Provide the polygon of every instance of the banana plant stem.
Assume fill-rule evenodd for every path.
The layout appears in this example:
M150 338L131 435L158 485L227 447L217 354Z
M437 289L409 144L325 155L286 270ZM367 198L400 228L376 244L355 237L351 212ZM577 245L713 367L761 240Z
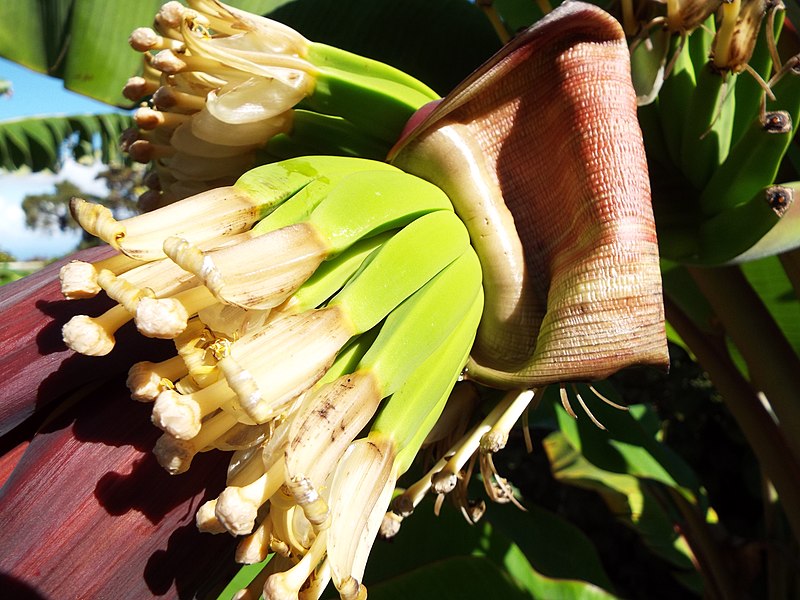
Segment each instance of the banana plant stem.
M669 298L665 298L665 308L667 319L695 355L717 388L756 456L765 474L775 486L795 537L800 541L800 465L790 449L785 432L774 420L759 399L756 393L725 352L695 325Z
M708 301L723 327L745 360L753 386L757 390L763 391L772 407L782 428L788 432L800 432L800 402L797 395L800 390L800 360L761 300L738 267L704 268L689 267L688 271ZM800 459L800 436L787 436L787 440L792 449L796 461Z
M730 569L718 543L714 538L705 519L699 514L697 508L688 502L677 490L670 488L665 488L670 499L679 512L682 518L681 528L698 560L702 567L703 574L715 592L714 596L724 600L733 600L739 597L740 593Z

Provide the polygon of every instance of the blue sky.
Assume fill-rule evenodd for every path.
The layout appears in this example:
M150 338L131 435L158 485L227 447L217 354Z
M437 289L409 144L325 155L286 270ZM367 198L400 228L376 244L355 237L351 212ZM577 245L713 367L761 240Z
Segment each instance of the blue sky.
M53 191L55 181L67 179L73 182L86 192L101 195L105 192L105 186L93 179L102 165L80 165L74 162L68 162L59 174L46 173L10 173L0 169L0 249L8 251L21 260L58 257L72 250L79 240L80 235L47 235L26 229L21 204L25 195ZM79 114L108 112L111 108L107 105L65 90L62 81L35 73L14 63L0 59L0 78L12 82L13 90L11 97L0 97L0 121L35 115L52 114Z

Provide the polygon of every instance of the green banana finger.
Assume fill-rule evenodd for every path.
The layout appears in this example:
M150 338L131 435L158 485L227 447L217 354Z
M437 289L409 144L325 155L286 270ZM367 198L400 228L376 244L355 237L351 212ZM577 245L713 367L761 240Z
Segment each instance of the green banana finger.
M340 290L359 269L367 258L375 251L392 238L393 232L386 232L359 241L329 261L323 262L310 278L280 307L280 311L297 313L316 308L324 303Z
M359 158L340 158L344 163L352 166L351 170L334 170L326 171L324 176L318 177L296 193L254 226L251 232L255 236L279 229L306 220L314 210L329 194L333 188L346 176L362 171L388 171L396 173L401 173L400 169L384 162L368 160ZM295 161L304 159L290 159Z
M702 192L700 198L700 207L706 215L714 216L725 210L746 202L761 190L773 182L783 157L793 136L792 120L788 112L782 111L768 112L764 120L756 120L733 148L725 161L716 171Z
M703 23L689 34L687 42L692 62L696 72L705 66L709 59L716 30L716 20L714 14L711 14Z
M336 254L357 239L402 226L424 214L439 210L453 210L449 198L436 186L420 178L405 173L388 171L357 174L341 182L311 214L308 221L330 244L330 254Z
M708 62L696 72L696 86L692 94L683 128L680 158L680 166L686 177L697 190L702 189L718 166L724 161L729 151L735 107L735 90L736 75L718 73Z
M373 327L389 312L386 308L396 306L409 295L409 290L415 291L469 248L469 238L466 228L454 213L447 211L438 211L419 218L398 232L364 262L349 284L329 302L328 306L347 305L349 316L358 331L365 331Z
M396 141L405 124L414 112L433 99L429 96L397 82L373 78L359 73L346 73L333 69L319 72L313 94L301 101L298 108L307 108L320 113L341 116L358 127L389 143Z
M291 130L274 136L267 142L266 150L269 155L282 159L313 154L327 154L339 156L355 156L377 160L382 160L388 153L393 142L379 140L368 132L339 116L325 115L310 111L297 109L293 111L293 120Z
M769 186L755 194L750 200L721 212L702 223L699 229L700 248L696 261L702 264L721 264L732 260L751 248L779 222L793 202L795 189L789 184Z
M340 72L356 73L365 75L371 78L393 82L404 86L428 97L429 100L436 100L439 96L432 89L415 78L400 70L383 63L328 45L313 42L308 46L306 58L324 72L330 68Z
M688 45L684 44L681 50L679 38L673 38L670 49L669 56L679 51L670 74L664 82L659 95L659 113L663 135L666 143L669 156L674 164L681 165L680 154L682 143L682 134L684 122L696 83L696 78Z
M169 257L186 270L196 274L216 297L225 302L247 308L268 308L280 304L311 275L324 260L336 255L360 239L403 226L426 213L441 210L452 210L449 200L441 190L429 183L401 172L375 171L356 173L344 178L333 186L325 198L311 213L307 220L251 238L237 245L204 252L177 237L168 239L164 246ZM243 255L255 258L242 260ZM261 261L257 257L269 257Z
M472 249L468 250L391 313L387 318L376 341L360 362L360 368L370 369L380 383L380 387L387 396L398 390L413 371L439 347L472 306L481 288L481 269L477 256Z
M443 411L453 387L458 379L466 362L472 345L483 308L483 296L480 292L475 298L473 304L457 327L439 348L413 372L400 389L385 402L372 425L371 432L391 437L398 452L395 461L395 473L399 476L409 468L427 435Z

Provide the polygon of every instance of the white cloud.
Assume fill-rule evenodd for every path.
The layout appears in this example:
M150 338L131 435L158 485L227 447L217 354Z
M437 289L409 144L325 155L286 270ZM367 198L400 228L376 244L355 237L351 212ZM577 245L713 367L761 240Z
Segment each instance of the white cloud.
M46 193L54 190L54 186L57 181L69 180L87 193L103 196L107 190L104 182L95 180L95 175L106 167L99 162L86 166L69 159L59 173L55 174L49 172L29 173L16 173L0 172L0 249L8 251L21 261L36 258L52 258L61 256L73 250L82 238L80 232L60 233L45 233L25 228L24 213L21 207L22 200L26 194Z

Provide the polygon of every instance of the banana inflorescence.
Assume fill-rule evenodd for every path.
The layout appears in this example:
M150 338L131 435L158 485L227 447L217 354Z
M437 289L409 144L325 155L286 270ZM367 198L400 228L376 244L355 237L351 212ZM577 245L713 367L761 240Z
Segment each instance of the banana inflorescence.
M664 365L666 346L654 222L624 38L616 20L596 7L570 2L511 43L435 108L391 151L392 164L367 159L385 157L412 112L437 96L429 88L391 67L309 41L283 25L229 7L215 0L165 3L153 28L134 31L130 43L145 56L144 77L128 82L129 98L153 97L135 116L139 129L124 140L131 157L154 164L158 181L140 203L154 211L120 221L104 208L75 198L70 207L80 225L120 252L95 264L71 262L60 273L66 298L87 298L103 292L117 304L99 317L76 316L63 327L63 339L75 352L101 356L114 350L116 331L130 323L145 337L173 340L172 357L133 364L126 381L135 400L152 404L152 423L164 432L153 449L158 461L171 475L186 472L197 454L215 449L232 453L225 490L196 511L200 530L241 536L236 560L254 564L276 554L249 589L268 598L318 597L331 579L343 599L364 598L363 569L377 532L390 537L430 490L442 500L448 493L472 521L479 518L466 498L472 457L478 457L485 490L494 501L516 502L512 488L495 470L491 456L505 446L511 428L547 384L600 378L631 364ZM664 145L673 156L702 153L708 161L686 163L697 183L712 179L716 165L732 154L731 82L692 63L713 39L708 35L675 47L674 72L686 75L674 95L689 93L700 126L671 128ZM439 460L424 478L391 500L396 483L423 446L436 447ZM469 424L479 398L477 382L507 390L477 423ZM530 150L530 141L550 136L569 141ZM534 107L548 107L544 118L523 118ZM521 156L527 161L522 170L507 154ZM247 170L250 165L281 158L286 159ZM565 391L561 401L573 416Z
M157 363L142 361L132 367L127 381L134 399L153 403L152 422L164 431L154 450L161 465L174 475L187 470L196 454L216 448L234 452L227 489L197 513L200 529L244 536L239 554L243 562L259 562L272 550L297 558L297 564L267 581L274 597L286 597L310 579L332 578L344 597L357 597L367 553L387 510L396 478L405 471L439 416L467 360L483 307L482 272L467 232L444 193L435 186L388 165L361 159L311 156L257 167L232 186L119 222L80 200L73 203L75 214L83 225L122 251L97 265L69 263L63 270L64 291L71 297L87 297L102 289L119 304L99 317L75 316L63 329L65 343L83 354L105 354L113 349L115 331L131 320L145 336L174 339L175 356ZM361 477L374 483L352 494ZM378 415L365 438L355 438ZM370 526L353 528L364 517Z

